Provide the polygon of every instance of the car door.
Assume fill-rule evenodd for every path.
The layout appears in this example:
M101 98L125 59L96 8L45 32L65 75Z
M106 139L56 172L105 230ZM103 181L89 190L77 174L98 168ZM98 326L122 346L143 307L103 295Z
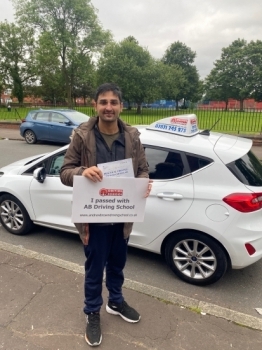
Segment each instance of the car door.
M147 200L145 212L144 222L134 224L133 230L129 241L132 246L145 246L149 244L176 222L188 211L193 201L193 184L192 177L184 164L183 158L180 152L162 148L145 147L146 158L149 166L149 175L153 182L151 193Z
M71 220L72 188L64 185L61 182L59 173L65 156L65 150L63 152L52 156L49 160L49 164L47 168L47 175L45 181L41 183L34 179L31 183L30 188L30 195L33 207L35 213L36 221L49 226L62 228L65 230L75 228Z
M69 143L70 141L70 136L72 132L73 127L70 124L70 120L66 117L60 113L54 112L51 113L50 122L50 141L57 142L65 143Z
M34 117L33 116L34 122L34 126L33 130L38 140L43 140L47 141L49 140L50 128L50 123L49 121L50 113L45 111L41 111L37 113L36 113Z

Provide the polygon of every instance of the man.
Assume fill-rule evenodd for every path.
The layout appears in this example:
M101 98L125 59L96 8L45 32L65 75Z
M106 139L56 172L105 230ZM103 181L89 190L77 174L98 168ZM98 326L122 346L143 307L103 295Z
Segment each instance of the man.
M95 108L98 116L82 124L76 129L66 154L60 175L63 183L69 186L73 186L73 175L83 175L93 182L102 181L103 175L97 164L131 158L133 165L135 177L148 178L148 168L144 151L139 138L139 133L137 129L126 124L118 118L123 108L121 90L115 85L110 83L105 83L98 88L95 97ZM84 311L87 321L85 339L90 346L98 346L102 340L100 324L100 309L103 303L102 295L103 272L106 268L106 286L109 292L109 296L106 311L111 314L119 315L127 322L136 323L141 319L138 312L127 304L122 295L122 287L124 280L123 270L126 260L128 238L132 229L132 223L98 223L75 224L80 234L83 243L86 258L85 267L85 304ZM151 187L150 183L145 198L149 195Z

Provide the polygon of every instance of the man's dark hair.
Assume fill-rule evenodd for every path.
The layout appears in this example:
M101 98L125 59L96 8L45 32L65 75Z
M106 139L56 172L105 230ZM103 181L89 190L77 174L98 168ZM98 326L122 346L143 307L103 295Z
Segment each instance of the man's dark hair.
M122 93L120 89L116 84L112 83L104 83L98 87L94 98L94 99L96 103L100 94L105 94L103 93L108 92L110 91L119 98L120 102L122 102Z

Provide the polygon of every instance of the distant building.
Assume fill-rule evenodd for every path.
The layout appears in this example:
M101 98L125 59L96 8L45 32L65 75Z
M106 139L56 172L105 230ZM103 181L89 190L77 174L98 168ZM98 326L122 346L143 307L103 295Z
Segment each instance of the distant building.
M203 103L199 103L198 106L199 109L225 109L226 105L225 101L203 101ZM243 103L243 108L245 109L249 109L262 110L262 102L257 102L253 99L245 99ZM229 99L227 106L228 110L240 109L240 101L232 99Z
M11 89L6 89L1 95L1 102L2 104L6 104L6 105L10 103L12 103L11 94Z

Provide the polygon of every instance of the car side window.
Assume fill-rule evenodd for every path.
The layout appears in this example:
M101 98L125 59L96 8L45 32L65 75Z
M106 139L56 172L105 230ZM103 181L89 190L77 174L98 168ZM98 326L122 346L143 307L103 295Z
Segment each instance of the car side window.
M194 155L192 155L186 154L189 165L191 173L192 172L196 171L204 167L213 162L213 160L206 158L204 158L200 156Z
M169 150L152 148L146 147L145 150L146 157L149 167L149 175L150 179L159 179L157 180L170 179L180 177L183 175L184 166L180 152L171 151Z
M33 175L34 170L38 168L43 167L46 169L47 175L58 176L59 176L60 172L64 159L64 158L66 151L63 151L63 152L48 158L40 162L39 162L24 172L23 175Z
M49 122L49 112L40 112L36 113L33 117L34 120L40 121L44 121Z
M30 117L35 120L37 112L30 112Z
M52 175L58 175L60 174L60 170L63 164L65 153L61 154L60 154L53 157L51 161L50 169L49 174Z
M23 174L24 175L33 175L34 170L41 167L47 168L48 163L48 159L45 159L45 160L38 163L33 166L25 171Z
M64 116L62 114L56 113L52 112L54 113L51 113L51 121L54 122L64 124L70 121Z

